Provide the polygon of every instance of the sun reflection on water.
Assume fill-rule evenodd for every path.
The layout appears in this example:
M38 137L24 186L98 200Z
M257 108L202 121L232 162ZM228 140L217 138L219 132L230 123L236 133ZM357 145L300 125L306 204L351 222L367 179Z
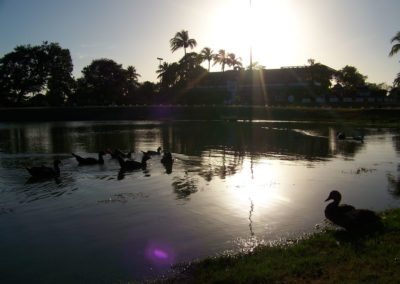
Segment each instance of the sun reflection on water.
M274 204L284 202L289 202L289 199L281 194L279 190L279 181L281 178L282 173L280 167L279 161L272 161L265 159L254 161L250 158L244 161L242 169L234 175L227 178L228 185L232 190L227 202L231 202L236 207L243 210L244 214L249 212L249 206L252 207L257 206L257 210L261 209L266 210L270 209Z

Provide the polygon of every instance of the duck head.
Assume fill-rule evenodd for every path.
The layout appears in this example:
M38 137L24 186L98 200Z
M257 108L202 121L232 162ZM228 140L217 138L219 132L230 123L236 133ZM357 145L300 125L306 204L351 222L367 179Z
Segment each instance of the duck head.
M337 203L339 203L341 199L341 195L339 191L334 190L332 191L331 191L328 197L325 201L325 202L331 200L333 200Z

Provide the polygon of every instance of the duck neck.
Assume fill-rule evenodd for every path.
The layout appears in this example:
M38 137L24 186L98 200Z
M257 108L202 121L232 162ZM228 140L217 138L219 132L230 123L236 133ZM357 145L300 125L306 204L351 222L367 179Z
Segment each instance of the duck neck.
M332 206L338 207L340 202L340 199L335 199L329 204Z

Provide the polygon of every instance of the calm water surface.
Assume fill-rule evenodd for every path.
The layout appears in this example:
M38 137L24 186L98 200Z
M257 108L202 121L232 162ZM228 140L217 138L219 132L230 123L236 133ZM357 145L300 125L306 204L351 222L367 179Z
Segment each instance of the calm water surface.
M400 136L399 130L371 128L357 129L342 125L276 122L186 122L166 123L148 122L81 122L14 124L0 124L0 279L1 283L16 282L84 282L103 283L150 278L166 272L172 264L224 253L250 250L258 244L293 238L314 231L316 226L325 226L323 211L325 206L324 201L332 189L341 190L345 202L377 211L400 206L399 166ZM154 150L159 146L172 152L175 160L171 173L160 163L161 156L153 156L146 171L141 170L120 174L118 162L105 155L105 165L79 166L71 153L95 157L99 149L118 148L124 151L133 150L135 160L141 160L141 150ZM52 163L55 158L62 160L60 180L31 181L25 167ZM338 131L344 131L349 135L365 134L364 144L352 139L337 141L334 134Z

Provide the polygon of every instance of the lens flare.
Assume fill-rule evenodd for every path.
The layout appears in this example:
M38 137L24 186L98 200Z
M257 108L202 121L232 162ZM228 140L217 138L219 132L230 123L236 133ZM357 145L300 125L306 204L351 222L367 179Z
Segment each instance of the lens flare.
M147 259L151 261L154 265L159 266L164 266L171 265L174 263L175 259L175 254L171 246L160 242L153 242L149 243L146 249L146 253L145 254Z

